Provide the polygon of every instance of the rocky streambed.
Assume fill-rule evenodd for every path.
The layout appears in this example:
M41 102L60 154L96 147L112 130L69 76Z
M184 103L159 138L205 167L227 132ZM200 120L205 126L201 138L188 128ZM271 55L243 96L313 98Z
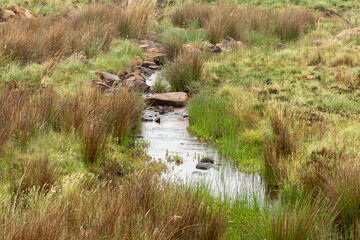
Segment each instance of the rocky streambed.
M187 98L182 95L185 93L169 93L163 94L147 95L147 100L154 104L145 110L143 119L141 136L139 136L138 142L143 142L147 143L147 154L152 157L154 161L160 162L166 165L168 170L163 175L163 177L177 182L189 184L202 184L209 188L212 193L217 196L246 197L252 197L255 195L259 200L264 200L265 194L265 185L259 175L246 174L241 172L235 167L227 159L223 159L215 148L206 142L202 142L194 135L188 132L189 121L188 112L181 102L186 102ZM157 71L145 81L152 88L156 80L158 73Z
M146 49L146 62L138 57L134 57L131 61L131 71L126 71L116 75L100 71L94 71L93 73L98 75L98 79L94 84L101 89L107 94L111 94L119 87L127 87L136 89L144 93L143 96L150 105L145 111L143 118L141 134L137 140L138 144L146 143L148 155L153 158L152 162L156 161L167 165L167 170L162 176L172 181L193 185L202 184L209 188L210 192L217 196L246 197L252 198L255 195L260 201L264 201L265 197L265 184L259 175L245 174L232 165L230 160L223 159L215 148L209 144L201 141L194 135L188 132L189 120L188 113L185 106L188 100L187 94L182 92L174 92L159 94L152 94L153 87L162 69L161 65L164 61L165 56L161 47L150 41L139 42L141 48Z

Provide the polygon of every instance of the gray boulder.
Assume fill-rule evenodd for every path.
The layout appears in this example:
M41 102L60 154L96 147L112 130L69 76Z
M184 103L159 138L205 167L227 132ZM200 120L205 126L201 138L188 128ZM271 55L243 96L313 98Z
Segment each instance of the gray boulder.
M207 170L211 169L213 166L211 163L203 162L205 163L199 163L196 165L196 169Z

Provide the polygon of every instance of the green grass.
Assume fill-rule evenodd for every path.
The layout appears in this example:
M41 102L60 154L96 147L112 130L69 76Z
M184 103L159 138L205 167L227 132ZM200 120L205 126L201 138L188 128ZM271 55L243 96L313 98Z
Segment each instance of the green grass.
M329 9L334 10L350 21L358 18L359 1L353 0L265 0L238 0L234 2L267 8L291 7L315 10L317 22L309 28L286 26L277 30L252 27L236 30L236 25L247 26L245 22L230 22L234 35L246 45L238 49L218 54L204 53L203 42L210 40L204 28L209 18L197 19L198 15L207 16L212 5L217 13L216 5L195 3L196 9L186 8L181 10L178 4L157 10L158 16L156 25L149 29L145 27L149 22L137 10L125 16L129 21L139 15L144 28L131 21L122 22L121 38L105 44L103 37L95 35L80 52L65 54L62 58L33 62L17 62L0 56L0 93L19 93L19 99L1 106L6 110L21 109L7 119L1 118L3 128L10 129L8 135L0 135L6 143L0 147L0 229L5 238L88 238L171 239L334 239L359 238L358 166L360 97L359 82L360 71L358 50L360 38L342 42L334 41L334 35L350 27L345 21L335 16L325 16L323 12ZM96 103L86 98L90 92L79 91L97 78L90 71L97 69L115 74L129 69L131 59L135 56L144 57L142 50L124 38L147 36L165 44L170 39L180 39L172 48L189 44L197 47L204 62L189 64L189 56L180 51L181 60L169 61L167 75L174 90L189 91L191 99L188 108L190 120L189 130L218 147L220 153L237 164L242 171L264 175L264 146L288 146L292 144L270 122L273 109L287 116L286 126L293 135L295 148L285 154L275 154L274 161L279 164L274 189L278 191L273 202L269 196L265 196L265 203L254 197L230 199L225 192L218 198L213 197L206 184L193 186L160 182L157 175L163 171L162 165L147 164L150 158L142 148L134 144L140 125L140 113L143 107L138 95L122 93L111 102ZM4 1L3 6L16 2L43 16L60 16L63 10L82 9L92 1ZM176 7L186 22L171 22L169 15ZM125 112L118 106L125 98L136 105ZM53 98L45 98L45 102L38 103L39 93L51 89ZM156 92L166 92L164 84L158 81L154 87ZM78 103L74 98L83 94L79 100L89 108L74 107ZM74 106L63 113L60 109L73 100ZM316 39L324 43L316 47L310 45ZM37 103L42 111L31 111ZM126 119L127 114L133 115L133 122ZM176 155L170 159L182 163ZM286 43L283 49L278 46L278 42ZM74 110L84 110L76 115ZM110 5L114 1L103 1Z
M202 138L210 141L218 147L220 152L240 165L242 169L251 172L259 172L261 168L262 170L260 152L261 146L258 142L255 137L247 143L242 136L244 129L243 123L240 118L237 118L235 111L235 107L232 103L232 99L228 97L215 94L210 90L204 90L198 95L194 96L189 106L188 107L191 126L188 128Z
M157 36L157 40L160 42L164 42L167 38L172 37L176 37L180 39L184 44L200 42L208 40L208 36L207 35L203 29L194 29L196 30L189 29L185 29L173 27L167 27Z
M5 64L0 68L2 71L0 75L2 83L18 83L28 85L31 87L37 88L41 85L48 87L49 86L53 87L58 91L62 93L75 93L78 89L96 79L96 75L91 73L91 71L99 70L117 74L130 67L130 61L135 55L144 58L144 54L141 50L128 40L116 40L111 45L107 53L98 54L97 56L90 60L86 60L85 56L79 54L75 54L63 60L56 64L50 61L40 64L34 63L22 66L15 61Z
M137 47L129 41L118 40L113 42L108 52L107 53L98 55L98 56L90 61L90 69L97 69L108 72L116 74L130 67L130 61L133 57L138 56L144 59L144 54L141 49Z

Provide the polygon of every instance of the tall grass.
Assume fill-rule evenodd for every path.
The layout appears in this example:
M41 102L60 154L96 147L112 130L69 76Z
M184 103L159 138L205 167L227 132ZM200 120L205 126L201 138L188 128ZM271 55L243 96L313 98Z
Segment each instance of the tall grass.
M219 42L226 37L229 36L235 39L245 41L249 39L248 34L254 32L262 33L263 36L270 35L274 35L283 41L290 41L298 39L308 28L316 24L317 18L315 14L306 10L301 9L287 8L272 10L265 9L257 7L246 7L232 3L221 3L215 6L214 6L209 19L204 23L204 27L209 37L210 41L215 44Z
M332 204L332 205L336 207L338 215L337 222L344 235L347 237L349 237L354 234L358 234L358 227L360 219L360 198L359 175L360 167L358 162L352 162L348 160L340 164L335 168L333 170L322 174L325 174L325 180L323 183L323 187L325 194L328 198Z
M284 206L275 206L270 213L270 218L265 220L263 233L259 239L282 239L286 240L315 239L332 239L334 235L333 223L335 216L332 209L327 207L326 202L322 201L318 199L313 202L309 199L301 200L296 201L294 204L288 204Z
M195 92L199 86L203 71L205 60L200 54L196 52L190 53L184 53L178 56L174 61L169 63L166 67L166 76L174 91Z
M30 138L36 134L41 129L47 129L51 128L57 131L63 131L68 133L74 131L80 136L83 144L83 155L86 162L94 162L104 147L104 142L108 133L111 133L115 140L120 143L129 144L134 141L134 135L139 128L143 108L143 101L140 95L124 87L112 95L107 97L98 90L87 88L79 90L74 96L62 96L50 89L46 89L42 91L34 91L18 89L3 90L0 96L0 113L3 113L0 117L0 151L4 147L7 141L12 138L22 147L25 147Z
M83 161L86 165L90 165L96 163L102 157L105 146L107 135L107 131L105 123L100 119L96 116L90 116L85 120L83 124L82 131L80 134L82 142L82 155Z
M199 3L191 2L192 3L187 3L177 6L174 7L174 8L169 14L170 19L174 26L182 27L186 27L192 24L195 24L201 27L206 21L210 19L212 11L211 5L207 3L201 2L203 3Z
M17 159L13 161L14 168L10 169L8 175L8 179L10 184L9 191L13 194L15 198L28 193L33 190L40 192L47 193L53 186L57 180L57 173L54 164L49 160L47 156L41 156L36 159ZM13 200L16 202L17 199Z
M131 4L126 7L102 5L90 5L86 7L79 12L71 14L67 19L53 19L45 17L30 21L22 22L17 21L1 25L0 32L3 37L0 41L0 55L9 56L13 59L18 59L25 63L30 62L41 62L51 58L58 58L63 56L67 56L74 52L81 52L85 53L87 57L91 57L101 51L107 50L113 40L121 36L130 38L139 37L144 34L147 30L148 25L151 21L152 5L144 2L135 6Z
M179 56L184 50L182 40L179 36L173 35L169 35L164 39L162 40L162 44L163 44L166 56L169 60L172 60Z
M94 179L89 180L85 177L74 175L64 179L64 184L60 186L62 190L57 193L53 191L49 196L37 195L30 192L27 199L20 202L15 208L7 206L7 202L1 202L2 213L0 217L1 224L0 231L5 239L85 239L140 239L145 236L155 239L221 239L225 233L226 227L225 208L217 204L207 205L205 197L188 188L176 187L160 180L147 170L141 174L136 174L123 182L122 187L99 183L92 183Z
M112 132L113 137L117 140L117 142L126 144L129 140L128 138L134 133L138 132L141 119L144 108L144 103L141 97L138 93L134 92L129 89L125 88L121 88L119 91L104 100L102 106L104 110L104 116L105 120Z
M238 5L234 4L227 3L221 4L212 10L213 12L209 20L205 23L204 27L206 32L209 37L210 42L214 44L219 43L223 39L228 36L229 36L235 39L240 39L240 28L242 23L241 20L241 16L238 10Z
M298 147L299 139L299 134L292 129L293 123L290 116L285 116L283 110L274 110L276 111L270 114L270 122L272 130L274 135L272 140L265 143L264 146L264 155L265 175L268 184L277 185L281 179L286 177L286 169L284 169L287 164L282 162L290 161L289 157L295 152Z
M11 135L15 137L19 142L21 146L24 146L25 142L32 136L35 130L36 124L38 123L39 117L38 113L42 112L37 112L31 100L31 96L34 94L30 91L22 89L12 90L4 89L0 96L0 112L3 114L0 118L1 122L0 131L0 149L4 145Z
M269 16L272 21L274 25L274 33L276 33L281 40L285 41L289 41L298 39L302 33L306 31L308 27L316 25L317 18L314 14L304 9L295 8L295 9L290 8L286 9L274 10L274 12L270 12L270 16Z

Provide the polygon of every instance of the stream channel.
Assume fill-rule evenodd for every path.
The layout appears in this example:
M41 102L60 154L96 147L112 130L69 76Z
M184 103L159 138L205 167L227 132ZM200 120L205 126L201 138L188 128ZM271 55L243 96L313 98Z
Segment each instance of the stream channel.
M160 123L153 121L146 121L142 123L141 140L147 142L147 153L156 161L160 161L166 165L169 169L163 175L163 177L176 182L194 185L199 184L205 185L214 196L219 197L227 196L233 199L237 197L251 199L255 196L258 201L263 202L265 198L265 184L260 175L243 173L233 166L230 160L222 158L215 147L201 141L194 135L188 132L189 120L186 108L174 108L174 110L164 114L160 115L155 109L150 107L146 110L144 115L148 115L160 118ZM211 156L216 162L210 170L202 170L196 169L196 165L201 158L207 156ZM159 73L158 71L146 80L148 86L153 87ZM181 163L167 160L171 158L181 159Z

